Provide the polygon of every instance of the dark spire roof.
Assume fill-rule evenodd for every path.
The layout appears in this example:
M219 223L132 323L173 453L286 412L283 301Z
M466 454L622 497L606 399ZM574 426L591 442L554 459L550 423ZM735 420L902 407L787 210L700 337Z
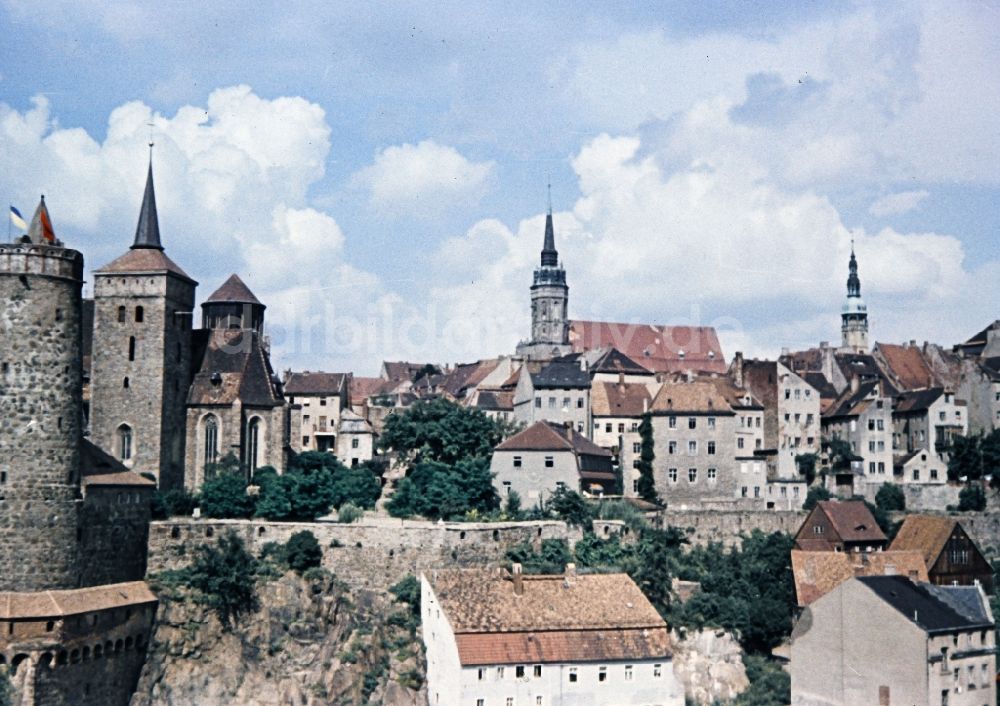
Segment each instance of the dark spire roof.
M555 247L554 238L554 233L551 202L551 195L550 193L548 210L546 220L544 242L541 254L541 265L544 267L558 267L558 254Z
M849 275L847 283L848 297L860 297L860 280L858 276L858 267L854 249L853 239L852 238L851 253L849 264Z
M131 249L139 249L143 248L163 250L160 239L152 169L152 156L150 160L143 200L136 231L134 243Z
M238 303L251 304L263 306L263 305L240 278L236 274L232 274L221 286L206 299L206 303Z

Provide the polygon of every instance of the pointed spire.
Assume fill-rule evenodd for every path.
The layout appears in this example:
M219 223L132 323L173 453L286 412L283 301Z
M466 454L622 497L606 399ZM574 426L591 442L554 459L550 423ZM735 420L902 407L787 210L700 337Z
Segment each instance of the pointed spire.
M851 253L849 263L849 275L847 283L848 297L860 297L860 280L858 274L858 266L854 248L854 240L852 236L851 243Z
M558 266L558 253L556 250L554 242L554 232L551 199L551 185L548 186L548 210L546 218L544 241L543 248L541 254L541 265L544 267L554 267Z
M150 148L150 159L145 190L134 241L132 249L138 249L142 248L163 250L160 239L152 169L152 142Z
M56 244L57 242L45 202L45 196L41 195L39 204L35 211L28 230L28 236L33 244Z

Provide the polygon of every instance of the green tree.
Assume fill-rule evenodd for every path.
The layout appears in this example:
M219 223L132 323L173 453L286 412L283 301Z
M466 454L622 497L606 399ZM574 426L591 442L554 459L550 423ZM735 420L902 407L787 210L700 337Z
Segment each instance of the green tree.
M965 437L961 436L953 436L948 453L949 457L947 473L950 481L958 481L964 478L966 482L978 480L983 476L984 466L984 460L982 448L983 437L979 434L973 434Z
M413 466L406 477L400 480L392 496L386 505L391 515L398 517L418 515L432 519L448 519L461 517L471 511L483 514L499 508L499 499L494 488L488 460L482 457L462 459L453 465L436 461L422 461Z
M217 461L212 463L209 463L204 466L204 477L208 479L220 474L233 473L237 473L241 471L241 465L239 459L231 450Z
M747 675L750 682L749 688L734 701L734 706L783 706L791 702L790 689L790 675L779 665L763 656L750 654L744 657Z
M566 541L561 539L544 539L541 544L539 553L535 552L530 542L524 542L514 546L507 550L505 558L512 563L521 563L524 574L560 574L564 572L567 564L572 562L573 558Z
M809 488L804 502L802 506L804 510L809 511L813 509L819 501L831 500L832 496L830 492L823 486L814 486Z
M185 489L171 489L163 492L158 489L153 492L151 503L151 515L153 519L164 519L177 516L190 516L198 503L198 498Z
M983 476L991 476L991 487L995 488L1000 487L1000 429L995 429L983 437L980 442Z
M11 706L13 702L13 689L8 675L6 670L0 670L0 706Z
M961 489L959 496L959 500L958 511L980 512L986 509L987 500L985 492L980 484L970 484Z
M626 559L627 572L656 609L665 617L669 616L672 606L672 580L676 574L677 564L676 558L680 553L680 547L687 541L683 534L673 527L666 530L651 529L644 531L630 558Z
M817 454L813 453L807 453L803 454L799 454L795 456L795 461L799 474L803 476L807 485L811 485L815 479L816 475L816 466L819 458Z
M403 602L409 606L412 614L416 617L420 617L421 593L421 587L420 582L413 574L409 574L388 589L394 595L397 601Z
M504 512L509 518L516 519L520 518L522 511L520 495L515 491L511 490L508 494L504 506Z
M342 466L332 474L332 507L339 509L344 503L349 503L361 508L374 508L377 501L381 495L382 487L379 479L367 469L362 467L350 468Z
M503 440L507 428L505 424L491 419L479 410L463 407L442 398L429 401L418 401L402 412L390 415L386 420L380 443L383 448L390 448L403 456L409 456L416 462L435 461L450 465L475 457L488 458L492 455L493 448Z
M305 530L293 534L285 544L285 557L289 567L301 575L307 570L321 565L323 553L318 541L312 532Z
M892 483L884 483L875 495L875 503L878 508L886 512L901 511L905 511L905 495L901 487Z
M260 564L247 550L241 538L231 531L218 538L216 545L199 545L193 562L186 572L188 584L202 594L202 600L215 611L223 627L229 629L242 615L254 612L260 607L256 589L256 577Z
M638 428L640 436L640 457L638 463L639 476L638 483L638 492L640 497L649 502L659 504L659 498L656 490L653 472L653 462L655 458L653 432L650 413L645 413Z
M580 493L559 486L549 497L545 504L545 509L572 526L581 527L586 532L592 531L593 509Z
M850 469L852 461L856 460L856 456L853 451L849 442L835 436L827 442L827 450L830 466L834 472L846 471Z
M377 477L364 467L347 468L332 455L325 452L305 452L293 458L284 474L279 475L271 469L262 469L255 474L254 479L260 490L256 511L257 516L272 520L312 521L347 503L364 508L372 508L381 494L381 485Z
M253 514L256 500L247 493L247 485L241 472L224 471L207 478L203 483L200 495L200 507L203 514L210 518L247 518Z

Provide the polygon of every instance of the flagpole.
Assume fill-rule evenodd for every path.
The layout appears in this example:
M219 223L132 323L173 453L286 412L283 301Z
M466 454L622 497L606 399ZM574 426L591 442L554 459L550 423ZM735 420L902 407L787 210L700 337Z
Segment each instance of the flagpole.
M12 212L13 206L12 204L9 204L7 223L8 229L7 227L8 233L8 243L12 243L11 226L12 222L10 217Z

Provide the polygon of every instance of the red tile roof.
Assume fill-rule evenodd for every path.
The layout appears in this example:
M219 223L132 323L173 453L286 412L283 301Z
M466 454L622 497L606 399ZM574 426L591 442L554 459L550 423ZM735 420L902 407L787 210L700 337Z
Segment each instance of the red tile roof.
M221 286L206 299L206 303L247 303L264 306L260 302L247 286L236 274L232 274Z
M344 379L349 375L342 373L333 373L304 371L306 372L292 372L284 384L284 393L291 395L313 395L334 396L339 394L344 383Z
M630 660L669 659L671 652L668 633L665 627L647 629L618 629L472 634L456 634L456 640L460 661L463 666L584 662L601 662Z
M925 360L921 349L915 346L905 346L889 344L877 343L876 347L895 381L905 389L925 388L934 386L936 382L934 375Z
M857 576L901 575L916 581L928 581L927 566L919 551L888 551L859 554L830 551L791 550L791 560L798 606L804 607L831 591L842 583Z
M0 619L16 619L49 618L77 615L90 612L144 604L156 603L157 599L144 581L122 583L68 590L54 590L28 593L16 592L8 592L0 593Z
M596 321L572 320L569 324L569 340L575 353L600 348L613 347L642 366L654 372L678 372L688 370L722 373L726 372L726 365L715 329L711 327L669 326L634 323L620 323Z
M841 540L852 542L886 542L887 538L879 527L874 517L865 504L860 501L820 501L816 507L826 514Z
M188 275L161 250L150 248L131 249L120 257L95 272L100 274L111 273L115 274L122 273L137 273L170 272L193 282Z
M650 408L653 413L712 413L722 415L734 415L733 411L725 397L721 395L714 384L706 381L694 381L690 382L664 382L653 400Z
M903 521L891 546L892 550L911 550L920 552L928 566L933 566L939 557L958 522L953 518L941 516L919 515L908 515Z
M648 411L652 398L648 388L645 383L629 383L597 382L592 385L591 396L591 410L593 416L638 417Z
M571 451L581 454L611 457L610 451L598 446L570 427L545 421L539 421L520 432L510 437L497 446L495 450L502 451L527 451L532 450Z

